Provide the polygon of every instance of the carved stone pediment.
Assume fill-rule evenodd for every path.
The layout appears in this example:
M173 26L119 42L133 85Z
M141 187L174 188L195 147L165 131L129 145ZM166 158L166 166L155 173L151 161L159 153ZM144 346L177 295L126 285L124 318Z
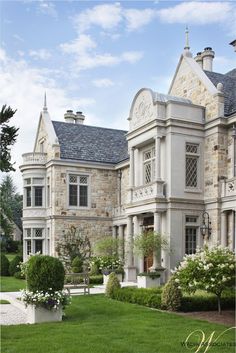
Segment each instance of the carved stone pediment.
M130 130L132 130L140 126L153 119L154 119L154 112L153 99L151 90L145 89L141 90L141 92L140 90L134 99L131 110L130 119Z

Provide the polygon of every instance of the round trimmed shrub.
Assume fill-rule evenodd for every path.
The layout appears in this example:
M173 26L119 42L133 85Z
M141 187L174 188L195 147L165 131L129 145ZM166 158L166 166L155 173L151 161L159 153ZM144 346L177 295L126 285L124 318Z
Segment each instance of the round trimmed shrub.
M72 264L72 272L75 273L79 273L83 272L83 260L78 256L77 256L73 259Z
M163 289L161 297L161 303L162 309L167 310L173 311L177 311L179 310L181 306L182 294L181 290L178 288L178 284L175 280L175 276L172 276L166 284Z
M22 256L16 255L12 260L10 263L9 268L9 272L10 276L15 276L13 275L17 272L20 272L20 268L18 266L23 260Z
M119 281L115 273L113 271L109 276L109 278L106 287L106 291L105 291L107 296L109 297L113 297L116 290L120 288L121 288L120 282Z
M5 254L1 253L1 258L0 275L3 276L8 276L9 274L9 261Z
M49 292L53 292L58 291L63 289L65 273L63 265L61 261L57 258L46 255L37 255L30 257L27 263L26 277L28 290L34 292L38 291Z

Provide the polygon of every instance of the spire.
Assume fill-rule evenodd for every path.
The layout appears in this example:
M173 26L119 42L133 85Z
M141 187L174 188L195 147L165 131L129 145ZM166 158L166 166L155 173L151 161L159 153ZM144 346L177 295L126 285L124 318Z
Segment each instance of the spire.
M189 33L188 26L186 26L185 35L185 45L184 49L187 50L191 49L190 48L189 43Z
M46 112L47 110L47 104L46 95L46 91L44 97L44 102L43 111Z
M185 35L185 45L183 55L187 57L192 57L192 53L190 52L189 39L189 33L188 26L186 26Z

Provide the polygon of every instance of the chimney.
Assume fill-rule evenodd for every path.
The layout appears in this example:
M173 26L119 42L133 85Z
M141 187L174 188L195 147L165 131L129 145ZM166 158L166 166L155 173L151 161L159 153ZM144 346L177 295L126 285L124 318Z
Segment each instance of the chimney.
M83 124L84 122L85 116L81 113L83 112L80 111L76 112L76 114L74 120L75 118L75 124Z
M198 63L201 68L203 68L203 64L202 53L200 52L198 52L195 58L194 58L197 63Z
M67 110L65 114L64 113L64 118L66 122L70 123L74 123L75 121L75 113L74 115L73 110Z
M203 62L203 70L212 71L213 61L215 54L211 47L206 47L202 53L201 55Z

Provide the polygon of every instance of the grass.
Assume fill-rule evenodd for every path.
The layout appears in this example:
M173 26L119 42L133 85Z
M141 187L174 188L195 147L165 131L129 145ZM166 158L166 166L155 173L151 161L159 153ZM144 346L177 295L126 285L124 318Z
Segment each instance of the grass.
M15 253L5 253L6 256L10 262L12 261L15 256L19 255L21 254Z
M0 299L0 304L10 304L10 302L8 300Z
M91 295L73 297L72 303L66 310L66 317L64 321L60 323L48 323L32 325L2 326L2 352L7 353L40 353L44 352L55 353L173 353L171 352L181 353L190 352L187 348L182 345L189 333L195 330L203 330L207 338L215 330L214 339L227 328L222 325L214 324L199 320L184 317L174 314L166 313L136 305L115 301L107 298L101 295ZM221 344L227 342L232 343L234 340L234 331L228 331L218 340ZM225 350L220 346L214 346L208 350L208 352L217 353L225 352L230 353L234 353L234 347L230 346ZM195 334L194 340L196 343L197 337ZM200 353L204 352L205 348L199 351Z
M3 292L13 292L21 290L19 289L23 289L26 287L26 283L25 280L17 279L15 277L5 276L1 276L0 280L1 282L0 291Z

